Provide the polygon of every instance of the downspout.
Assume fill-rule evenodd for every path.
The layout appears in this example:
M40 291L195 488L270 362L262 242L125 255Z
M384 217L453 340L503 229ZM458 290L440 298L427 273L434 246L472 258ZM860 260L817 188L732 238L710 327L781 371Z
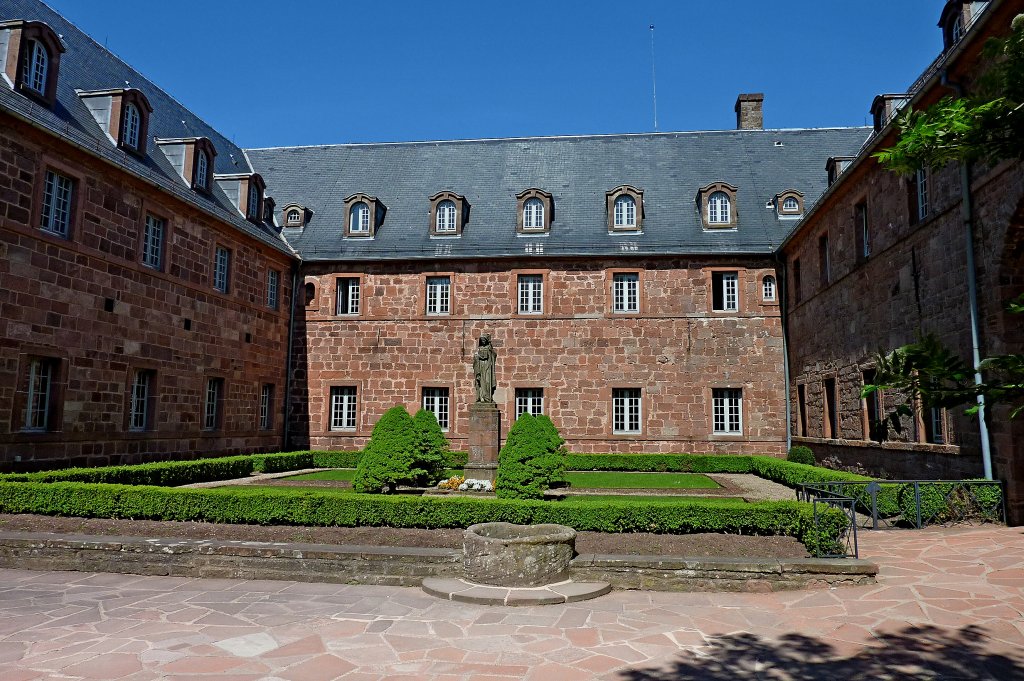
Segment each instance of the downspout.
M981 360L978 298L977 293L977 278L974 247L974 224L972 198L970 186L970 166L968 161L961 161L959 165L961 190L962 195L961 212L964 225L965 236L969 313L975 386L982 385L982 376L979 367ZM980 441L985 478L991 480L993 476L989 434L986 419L986 402L984 394L979 392L977 396ZM944 69L941 76L942 85L953 90L958 98L963 98L963 89L959 84L948 79L948 71Z
M780 319L782 331L784 383L785 394L784 398L786 433L786 449L787 455L792 447L791 388L790 384L788 330L787 318L788 306L788 269L785 261L780 256L780 252L776 251L775 258L779 264L777 284L779 299Z
M291 293L285 374L283 409L282 451L289 450L290 428L289 409L291 398L292 367L295 315L295 310L298 298L297 286L299 263L293 263L291 269Z

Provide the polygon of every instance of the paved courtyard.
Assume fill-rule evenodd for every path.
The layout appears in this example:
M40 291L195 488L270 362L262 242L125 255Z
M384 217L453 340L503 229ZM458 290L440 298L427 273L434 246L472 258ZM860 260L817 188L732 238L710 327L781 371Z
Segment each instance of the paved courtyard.
M0 570L0 681L39 679L166 679L275 680L480 679L667 681L681 679L1024 679L1024 527L862 533L862 555L881 564L879 584L873 586L770 594L685 594L618 592L583 604L522 608L465 606L433 599L416 589L15 570Z

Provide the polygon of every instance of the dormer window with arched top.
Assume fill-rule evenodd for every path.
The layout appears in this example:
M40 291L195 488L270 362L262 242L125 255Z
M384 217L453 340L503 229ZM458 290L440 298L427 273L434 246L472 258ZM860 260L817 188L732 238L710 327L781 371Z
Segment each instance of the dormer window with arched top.
M285 206L283 212L283 223L285 228L294 229L303 228L307 223L309 216L309 210L298 204L292 203Z
M986 9L989 4L989 0L949 0L945 5L940 15L938 25L942 31L944 49L949 49L957 44L980 13Z
M56 89L60 58L65 48L60 38L47 24L37 21L12 20L0 22L0 63L14 89L48 107L52 107L56 98Z
M264 220L265 202L264 203L265 183L259 173L242 173L240 174L215 174L214 178L225 195L235 206L240 214L251 222L258 224Z
M261 192L259 186L254 182L250 182L248 188L248 196L246 214L247 219L256 220L260 218L260 204L261 206L260 196Z
M196 151L195 172L193 178L193 184L195 188L204 189L208 189L209 177L209 168L210 162L207 153L203 150Z
M450 191L441 191L430 198L430 212L431 216L430 235L437 237L454 237L462 234L468 208L468 204L463 196Z
M525 191L517 195L518 203L517 232L525 234L536 233L545 233L549 231L553 217L553 203L551 194L539 189L534 188Z
M774 199L774 204L779 218L797 218L802 216L804 210L803 199L803 194L796 190L791 189L777 194Z
M382 220L384 209L377 198L362 194L355 194L345 199L345 217L344 236L358 238L372 238Z
M77 92L79 96L103 131L110 140L121 148L136 154L144 154L146 150L146 139L149 117L153 110L143 92L133 88L119 88L115 89Z
M608 232L634 232L642 229L643 215L643 192L629 185L622 185L606 193L606 207L608 215Z
M703 226L707 229L736 228L738 222L738 213L736 202L737 188L724 182L719 182L705 186L699 190L697 199L701 212Z

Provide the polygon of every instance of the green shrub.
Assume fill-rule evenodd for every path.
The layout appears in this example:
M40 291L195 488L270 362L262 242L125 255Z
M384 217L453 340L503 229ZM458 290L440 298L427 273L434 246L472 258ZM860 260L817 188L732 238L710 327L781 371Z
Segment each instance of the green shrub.
M313 466L319 468L356 468L362 455L361 449L354 451L318 451L312 452L313 458Z
M353 487L357 492L370 493L393 492L399 484L413 484L418 477L425 475L427 471L415 468L416 447L412 419L404 407L400 405L387 410L374 426L370 440L366 446L359 461L356 474L353 480Z
M815 466L816 462L813 452L809 447L801 445L790 447L787 457L787 461L806 465Z
M750 473L750 457L737 455L643 454L567 454L565 458L565 466L567 470L576 471L670 472L717 473Z
M1001 516L999 508L1002 503L1002 486L989 484L970 485L969 483L962 485L951 483L919 483L919 488L922 524L939 524L957 520L974 519L995 519ZM904 484L898 488L898 504L903 521L911 525L917 525L917 511L914 484Z
M422 486L431 485L440 480L444 472L448 458L449 444L441 429L434 413L421 408L412 419L413 436L415 448L414 467L425 471L414 479L416 484Z
M508 434L505 445L500 452L495 485L496 495L501 498L541 499L545 490L553 484L564 480L564 458L562 447L564 442L549 419L541 419L524 411L513 425Z
M34 513L61 516L284 525L417 528L464 528L476 523L501 521L521 524L554 523L567 525L579 531L685 533L713 532L752 535L781 535L797 537L813 553L833 548L845 524L844 514L834 509L819 509L819 523L815 527L811 505L794 501L746 503L733 500L705 499L681 499L675 503L632 501L548 501L462 497L342 494L292 488L270 489L241 486L206 489L75 483L0 482L0 513Z

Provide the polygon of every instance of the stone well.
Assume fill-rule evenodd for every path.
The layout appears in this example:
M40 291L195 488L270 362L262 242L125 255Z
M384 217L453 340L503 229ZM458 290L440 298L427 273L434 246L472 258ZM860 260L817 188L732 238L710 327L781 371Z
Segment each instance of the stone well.
M576 532L572 528L555 524L519 525L502 522L474 524L464 531L464 572L467 580L479 584L509 587L534 587L567 580L569 564L574 555Z

